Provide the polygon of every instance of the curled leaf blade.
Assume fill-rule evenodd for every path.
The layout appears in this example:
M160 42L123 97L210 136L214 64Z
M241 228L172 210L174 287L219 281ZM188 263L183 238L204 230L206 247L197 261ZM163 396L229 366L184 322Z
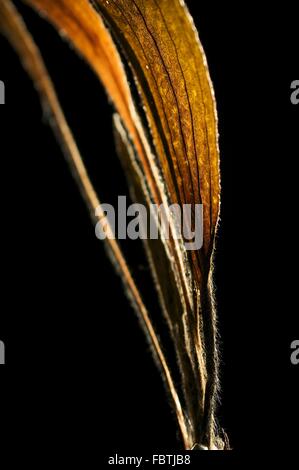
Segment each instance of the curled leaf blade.
M170 219L170 240L150 241L144 243L161 304L175 347L182 380L184 400L182 404L172 381L170 372L146 310L117 243L113 243L114 261L124 276L128 291L132 295L162 365L163 374L167 381L177 414L185 448L192 448L196 444L218 449L222 446L215 424L215 400L218 384L218 365L216 320L211 287L211 262L220 204L220 187L217 119L214 95L205 56L192 20L182 0L94 0L90 2L86 0L22 0L47 18L84 58L102 82L116 110L115 124L120 156L127 170L127 176L134 200L149 206L151 202L158 204L203 204L204 222L203 248L188 253L183 242L174 238L174 222ZM53 105L53 91L47 80L47 76L41 67L41 58L34 58L32 68L32 54L18 43L20 54L38 86L43 98ZM76 148L65 141L66 124L62 112L57 117L60 136L68 151ZM130 85L122 59L129 64L139 95L138 99ZM87 183L83 170L78 179L81 186ZM4 0L6 6L11 2ZM141 113L139 99L143 108Z

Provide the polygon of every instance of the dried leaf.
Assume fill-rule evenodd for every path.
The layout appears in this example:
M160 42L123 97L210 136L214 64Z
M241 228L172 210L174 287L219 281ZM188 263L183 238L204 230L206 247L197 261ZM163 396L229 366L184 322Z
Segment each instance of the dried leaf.
M174 222L168 213L171 235L169 239L145 240L145 247L160 301L175 348L182 381L183 397L175 389L168 366L139 293L117 243L109 247L113 252L113 258L124 279L125 284L144 323L151 340L174 404L185 448L222 448L223 444L218 435L214 417L218 382L217 373L218 363L215 312L211 290L211 263L219 211L220 191L217 122L214 95L206 63L206 59L192 20L182 0L93 0L92 5L86 0L24 0L55 25L91 66L103 84L117 112L114 117L115 135L119 155L125 168L133 199L148 206L153 202L167 207L171 204L203 204L204 227L203 248L188 252L183 242L176 239ZM34 43L9 1L5 0L0 9L0 25L17 50L38 87L41 94L51 108L57 125L59 137L68 155L84 195L89 200L94 193L56 97L53 87ZM139 95L139 100L130 86L121 57L129 64ZM90 204L93 209L98 198ZM75 165L80 162L81 172Z
M155 157L152 164L157 166L158 174L162 174L163 190L170 203L191 204L202 203L204 212L204 245L202 251L185 254L184 247L173 244L166 251L169 261L168 272L173 272L174 278L165 275L165 263L161 261L161 250L148 248L156 283L163 292L160 296L177 348L178 358L183 369L186 399L192 421L197 424L193 430L193 438L211 446L213 422L212 418L217 382L217 363L215 315L209 285L210 265L219 210L219 197L220 193L217 121L214 96L204 54L192 22L183 3L178 0L172 2L152 0L121 0L108 2L100 0L94 0L96 5L108 24L131 68L144 108L148 122L148 126L155 148ZM196 389L201 399L190 399ZM173 302L171 298L177 290L180 297ZM185 344L183 350L179 344L183 335ZM139 177L149 181L145 173ZM154 195L149 193L149 199L154 200ZM206 394L206 401L201 398Z

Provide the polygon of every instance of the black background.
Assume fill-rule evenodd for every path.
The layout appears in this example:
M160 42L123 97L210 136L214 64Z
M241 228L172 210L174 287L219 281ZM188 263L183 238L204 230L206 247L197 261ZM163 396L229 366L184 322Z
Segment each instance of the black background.
M0 338L5 342L7 364L0 369L1 391L1 416L6 437L31 455L42 448L49 459L61 449L66 458L82 456L92 461L117 452L125 455L180 449L175 420L168 405L163 385L135 316L101 244L97 239L87 211L40 107L38 96L15 54L4 39L0 38L0 78L6 84L6 104L0 108L1 128L1 301ZM219 117L222 181L222 204L220 229L218 235L215 275L222 357L222 398L218 415L238 458L258 453L267 460L272 454L292 457L298 438L298 367L290 364L290 343L298 337L297 276L297 193L298 123L299 107L290 104L290 83L299 78L298 53L298 18L294 9L295 2L271 5L262 12L258 3L244 3L240 6L188 0L188 4L205 49L216 94ZM55 30L23 5L21 10L41 49L83 156L102 201L114 202L118 194L126 194L127 189L114 147L111 122L112 108L92 72L59 37ZM148 275L146 265L137 255L133 273L141 285ZM135 247L127 246L127 250L134 262ZM151 290L144 286L145 297L151 298Z

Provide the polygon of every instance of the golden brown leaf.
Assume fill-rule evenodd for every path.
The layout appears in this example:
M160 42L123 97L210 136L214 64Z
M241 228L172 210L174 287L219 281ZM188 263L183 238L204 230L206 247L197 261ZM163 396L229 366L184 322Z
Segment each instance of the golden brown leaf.
M157 204L203 204L204 227L203 248L188 252L183 242L176 239L174 223L169 214L171 237L167 240L145 240L145 248L161 304L175 348L182 381L183 398L175 389L168 366L135 283L131 276L117 242L108 243L114 259L152 343L173 401L184 443L186 448L222 448L222 443L217 434L214 417L218 381L217 374L218 367L215 312L211 291L211 262L219 211L220 189L217 123L214 95L204 53L192 20L182 0L93 0L92 4L87 0L23 0L54 24L62 36L66 37L95 72L103 84L117 112L114 118L116 140L119 154L124 165L134 201L150 206L151 201ZM58 136L68 156L84 196L94 211L97 200L55 94L53 87L35 44L8 0L4 0L0 10L1 27L14 45L42 95L52 110L58 130ZM121 56L128 62L139 96L138 100L126 75Z

